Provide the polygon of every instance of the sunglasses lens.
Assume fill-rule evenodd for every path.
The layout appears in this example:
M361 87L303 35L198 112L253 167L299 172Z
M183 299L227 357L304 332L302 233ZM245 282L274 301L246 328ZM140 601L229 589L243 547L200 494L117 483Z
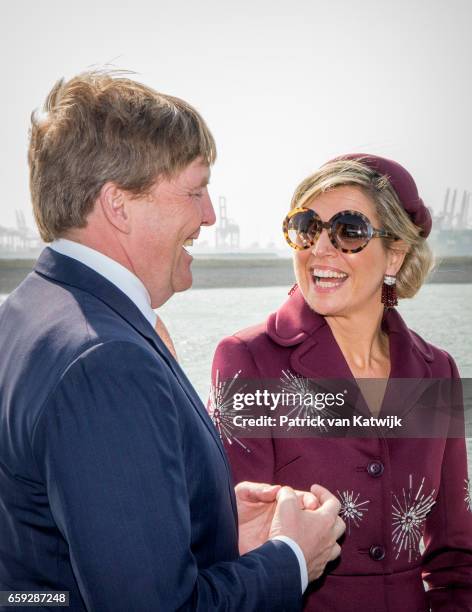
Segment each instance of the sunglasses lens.
M288 220L286 226L286 236L290 246L300 249L309 248L315 242L318 232L318 220L313 211L309 210L297 213Z
M359 250L366 246L372 236L367 222L359 215L351 213L343 213L333 221L333 234L339 247L348 251L354 251Z

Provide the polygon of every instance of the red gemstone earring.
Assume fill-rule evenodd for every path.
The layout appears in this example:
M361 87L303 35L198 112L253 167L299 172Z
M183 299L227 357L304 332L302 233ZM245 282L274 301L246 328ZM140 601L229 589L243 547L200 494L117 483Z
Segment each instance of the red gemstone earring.
M290 296L292 296L295 291L297 290L298 286L298 285L296 282L289 291L288 294Z
M381 301L385 306L387 308L392 308L398 304L398 298L396 288L396 277L391 275L384 275L384 280L383 280Z

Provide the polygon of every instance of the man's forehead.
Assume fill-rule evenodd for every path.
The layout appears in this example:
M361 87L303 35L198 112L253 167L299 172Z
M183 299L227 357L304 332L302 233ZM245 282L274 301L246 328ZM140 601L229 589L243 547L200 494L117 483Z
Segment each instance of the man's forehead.
M181 174L182 178L189 180L193 183L196 182L197 184L202 186L208 184L210 177L211 172L210 168L207 163L201 160L196 160L190 164Z
M195 189L206 186L209 182L211 173L209 165L203 161L195 160L182 170L169 178L161 177L157 179L156 186L160 189L166 189L170 187L174 189Z

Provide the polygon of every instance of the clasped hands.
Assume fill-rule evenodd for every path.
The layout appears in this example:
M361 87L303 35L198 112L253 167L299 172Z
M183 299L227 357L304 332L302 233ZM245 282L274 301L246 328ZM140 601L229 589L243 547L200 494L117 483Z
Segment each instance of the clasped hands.
M238 512L239 532L239 551L241 555L251 551L275 536L282 535L289 537L299 545L305 557L310 581L318 578L322 573L327 563L339 556L341 550L337 541L345 531L344 521L339 517L340 503L328 490L319 485L313 485L309 491L298 491L286 486L247 482L241 482L235 488Z

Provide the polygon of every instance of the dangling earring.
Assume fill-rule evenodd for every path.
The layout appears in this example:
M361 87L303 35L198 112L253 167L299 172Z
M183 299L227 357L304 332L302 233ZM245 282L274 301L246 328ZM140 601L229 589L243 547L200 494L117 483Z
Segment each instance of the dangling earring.
M290 296L292 296L295 291L297 290L298 286L298 285L296 282L289 291L288 294Z
M396 277L391 275L384 275L384 280L383 280L381 301L387 309L398 305L398 301L396 287Z

